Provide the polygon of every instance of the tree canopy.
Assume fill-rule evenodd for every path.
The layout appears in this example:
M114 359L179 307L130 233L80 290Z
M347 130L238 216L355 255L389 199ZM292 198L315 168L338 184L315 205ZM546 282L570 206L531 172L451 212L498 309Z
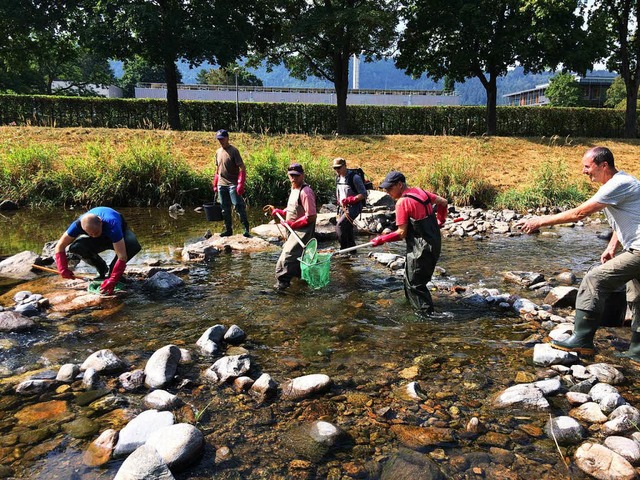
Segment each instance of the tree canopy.
M226 67L209 69L203 69L199 71L196 80L199 84L218 85L235 85L237 77L238 85L249 86L262 86L264 82L255 75L249 72L246 68L234 63Z
M554 68L562 62L565 67L581 72L585 71L598 56L598 46L583 27L584 21L580 11L581 5L580 0L560 0L552 2L542 2L535 0L506 0L497 2L493 0L405 0L403 15L406 25L399 42L400 53L396 60L397 65L416 77L426 71L434 78L439 79L446 75L458 82L471 77L479 78L487 93L487 134L495 134L497 121L496 114L497 91L496 82L498 77L506 74L509 67L520 65L527 71L540 71L546 68Z
M638 22L640 18L640 0L595 0L592 17L604 26L607 35L609 56L607 62L607 67L612 71L618 72L626 87L625 136L629 138L635 138L637 134L637 110L638 90L640 86L640 26Z
M276 16L271 19L274 34L254 58L266 59L269 65L283 63L293 77L305 80L309 76L324 78L333 84L336 92L337 112L337 132L348 133L346 101L348 91L349 63L353 55L359 55L365 62L381 57L392 45L396 36L397 16L397 5L395 1L379 0L319 0L312 2L305 0L282 0L281 10L276 8Z

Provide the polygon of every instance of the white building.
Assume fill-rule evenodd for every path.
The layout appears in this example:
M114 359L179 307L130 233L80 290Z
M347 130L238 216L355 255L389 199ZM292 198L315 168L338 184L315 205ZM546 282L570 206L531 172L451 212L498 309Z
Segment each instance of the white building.
M110 98L123 98L123 92L121 88L113 85L105 86L91 84L86 86L86 88L91 90L98 96ZM73 87L67 91L67 89L71 83L67 81L54 80L52 83L52 91L54 95L59 91L64 90L65 94L72 93L77 93L77 87Z
M236 86L201 85L178 84L178 100L232 101L251 102L296 103L336 105L336 95L334 89L309 88L239 86L236 92ZM347 105L400 105L411 106L460 105L460 97L455 94L446 94L442 91L400 90L368 90L359 89L348 91L347 100ZM166 84L156 83L142 83L135 86L135 98L155 98L166 99Z

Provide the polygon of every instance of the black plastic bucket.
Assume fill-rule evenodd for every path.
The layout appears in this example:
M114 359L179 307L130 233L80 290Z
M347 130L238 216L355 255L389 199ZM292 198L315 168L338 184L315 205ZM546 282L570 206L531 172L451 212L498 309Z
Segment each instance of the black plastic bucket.
M203 203L203 209L204 207L205 214L207 221L222 221L223 219L221 204L214 202Z

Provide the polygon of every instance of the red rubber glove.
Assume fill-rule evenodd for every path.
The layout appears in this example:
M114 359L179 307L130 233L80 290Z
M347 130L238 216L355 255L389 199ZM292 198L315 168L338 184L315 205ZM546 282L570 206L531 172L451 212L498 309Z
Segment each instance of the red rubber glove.
M286 210L282 209L273 208L271 212L271 215L274 217L278 216L276 215L278 214L284 218L285 216L286 218Z
M347 207L346 206L358 203L360 200L355 196L347 196L347 197L341 200L341 204L343 207Z
M76 277L74 275L68 267L68 261L65 253L61 252L55 254L55 262L59 273L61 277L67 279L72 279Z
M218 191L218 188L219 174L216 173L212 182L213 191L216 192Z
M385 235L381 235L374 238L371 241L374 247L376 247L385 243L397 241L403 239L398 232L395 231Z
M440 205L436 205L436 216L439 227L442 228L444 225L446 221L448 212L446 208Z
M244 195L245 191L246 171L244 170L240 170L238 178L237 188L236 189L237 193L241 196Z
M122 276L126 267L126 262L118 259L115 264L111 273L110 277L102 282L100 286L100 291L102 294L111 295L114 293L115 286Z
M301 228L306 227L309 223L308 217L306 215L294 221L288 221L284 222L287 223L293 230Z

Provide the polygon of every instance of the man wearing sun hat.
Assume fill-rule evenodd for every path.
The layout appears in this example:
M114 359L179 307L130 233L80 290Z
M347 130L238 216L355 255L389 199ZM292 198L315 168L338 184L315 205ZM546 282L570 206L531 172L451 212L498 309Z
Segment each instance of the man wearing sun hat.
M380 185L396 202L396 219L397 231L375 237L372 241L374 247L390 242L406 239L406 256L404 276L404 285L405 295L413 307L422 312L430 314L433 310L433 301L427 285L431 278L440 255L441 245L440 228L446 220L448 203L446 199L437 195L418 188L408 188L405 177L401 172L391 171Z
M271 214L277 218L276 214L280 215L302 241L306 245L314 236L317 213L316 208L316 198L315 194L309 185L305 183L304 167L298 163L292 163L287 170L289 180L291 184L291 190L286 209L272 209ZM302 256L303 248L293 235L288 235L277 263L275 272L276 280L275 289L283 290L289 287L293 277L301 277L300 264L298 258Z
M220 147L216 152L216 173L213 180L213 190L219 194L225 226L225 230L219 236L232 236L232 223L231 206L234 206L244 227L244 237L251 237L249 224L246 212L246 206L242 196L245 194L246 168L238 149L229 143L229 134L227 130L221 129L216 132L216 139L220 142Z

